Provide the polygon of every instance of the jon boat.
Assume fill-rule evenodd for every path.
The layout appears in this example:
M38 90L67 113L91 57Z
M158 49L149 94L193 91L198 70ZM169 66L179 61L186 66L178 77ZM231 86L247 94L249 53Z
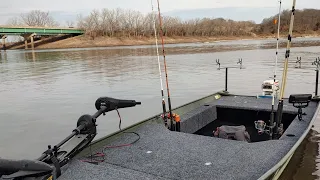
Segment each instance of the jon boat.
M242 96L219 93L214 94L176 108L173 112L180 115L180 132L168 129L164 124L163 119L160 114L93 142L89 145L96 134L96 121L98 116L105 112L118 108L134 106L139 103L135 101L118 100L106 97L100 98L96 101L98 112L93 115L84 115L79 118L76 129L71 132L73 133L60 143L44 152L42 156L36 160L12 160L0 159L0 170L3 179L25 178L29 175L35 179L139 179L275 179L279 177L299 145L306 136L317 117L319 109L319 102L311 100L311 95L293 95L284 101L283 114L283 134L278 138L270 140L268 135L259 133L255 126L255 121L261 120L268 122L270 118L270 105L271 99L259 98L252 96ZM234 126L244 125L250 136L250 142L213 137L213 130L223 125ZM298 109L289 102L309 104L303 109L302 120L298 118Z
M134 106L142 103L131 100L122 100L105 97L98 98L95 103L95 107L98 111L92 115L83 115L78 119L76 127L71 134L55 146L50 146L37 160L24 160L0 159L0 179L41 179L45 180L92 179L219 179L223 180L234 179L278 179L290 160L297 148L306 136L317 117L319 110L318 96L313 99L311 94L294 94L287 98L283 98L274 104L274 109L271 108L272 99L253 96L235 95L222 92L218 92L211 95L184 105L172 110L169 114L160 114L100 139L93 141L96 134L96 123L100 115L111 111Z

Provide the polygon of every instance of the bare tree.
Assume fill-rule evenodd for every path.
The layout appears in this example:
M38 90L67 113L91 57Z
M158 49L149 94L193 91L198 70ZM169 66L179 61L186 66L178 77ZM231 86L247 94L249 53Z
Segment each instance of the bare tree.
M54 27L59 25L49 13L50 12L45 12L38 10L34 10L28 13L25 13L20 15L20 18L23 24L30 26L48 27Z
M10 26L18 26L22 24L20 21L21 20L17 17L12 17L14 18L10 18L7 22L6 24Z
M66 23L69 28L74 27L74 22L72 21L66 21Z
M156 26L159 33L159 21L156 14L151 13L144 15L138 11L116 8L118 9L102 9L102 11L94 10L88 17L78 17L78 27L84 29L91 37L96 36L107 36L112 37L116 36L121 37L137 37L154 35L153 24L154 16L156 21ZM260 25L252 21L237 21L221 18L207 18L187 20L182 20L176 17L167 16L163 17L163 28L165 36L201 36L205 37L212 36L251 36L257 34L269 34L275 32L275 26L273 22L277 15L264 19ZM296 31L303 32L320 31L320 10L308 9L304 10L297 10L297 16L295 26L297 26ZM281 27L282 31L286 31L288 28L290 20L290 11L287 10L282 12L281 17Z

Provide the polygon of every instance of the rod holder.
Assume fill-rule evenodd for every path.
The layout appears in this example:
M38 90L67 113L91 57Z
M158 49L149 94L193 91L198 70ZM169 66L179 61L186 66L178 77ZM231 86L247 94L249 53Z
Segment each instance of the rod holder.
M315 96L318 96L318 83L319 75L319 71L317 68L316 73L316 79L315 92Z
M228 69L233 68L238 68L243 69L243 59L241 58L239 58L237 64L239 64L239 67L235 66L231 67L233 66L221 67L220 59L216 59L216 65L218 66L218 70L225 69L225 88L223 92L228 93Z
M225 92L228 92L228 68L227 66L225 73Z
M315 65L316 67L316 71L315 69L316 73L316 77L315 88L315 97L318 97L318 85L319 75L320 61L320 57L318 57L313 63L312 61L312 65Z
M243 62L242 58L239 58L237 64L240 64L240 69L244 68L242 66Z
M216 59L216 65L218 65L218 70L220 70L220 65L221 67L220 60L218 59Z
M297 57L296 65L297 64L299 65L297 66L295 67L297 68L301 68L301 60L302 58L301 57Z

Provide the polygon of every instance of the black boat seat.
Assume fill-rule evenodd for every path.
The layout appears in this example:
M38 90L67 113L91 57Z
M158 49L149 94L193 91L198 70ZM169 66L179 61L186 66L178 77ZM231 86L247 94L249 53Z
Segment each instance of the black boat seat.
M304 108L308 107L309 103L310 102L312 98L312 94L292 94L294 95L290 95L289 99L289 103L292 103L294 107L298 108L298 118L301 122L302 118L302 115L304 115L302 111L302 108Z
M2 159L0 157L0 177L4 175L8 175L1 178L8 179L14 178L16 177L34 174L37 174L45 172L50 172L54 170L54 167L51 166L41 161L33 160L20 160Z

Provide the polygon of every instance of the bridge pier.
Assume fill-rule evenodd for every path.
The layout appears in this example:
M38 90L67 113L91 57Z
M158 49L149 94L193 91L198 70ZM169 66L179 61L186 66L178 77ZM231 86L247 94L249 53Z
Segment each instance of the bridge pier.
M29 49L28 48L28 41L29 35L28 34L24 34L23 37L24 38L25 50Z
M3 46L2 48L5 52L6 48L6 41L7 35L4 35L1 37L2 41L2 46Z
M33 33L31 34L26 34L22 37L24 37L25 45L25 46L26 51L29 47L28 46L28 39L30 39L31 43L31 49L34 50L34 37L36 34L37 33Z
M24 43L25 41L25 50L29 49L28 48L28 39L26 37Z
M31 40L31 49L34 50L34 37L36 34L37 33L33 33L29 36Z
M34 36L32 35L30 36L31 40L31 49L34 50Z

